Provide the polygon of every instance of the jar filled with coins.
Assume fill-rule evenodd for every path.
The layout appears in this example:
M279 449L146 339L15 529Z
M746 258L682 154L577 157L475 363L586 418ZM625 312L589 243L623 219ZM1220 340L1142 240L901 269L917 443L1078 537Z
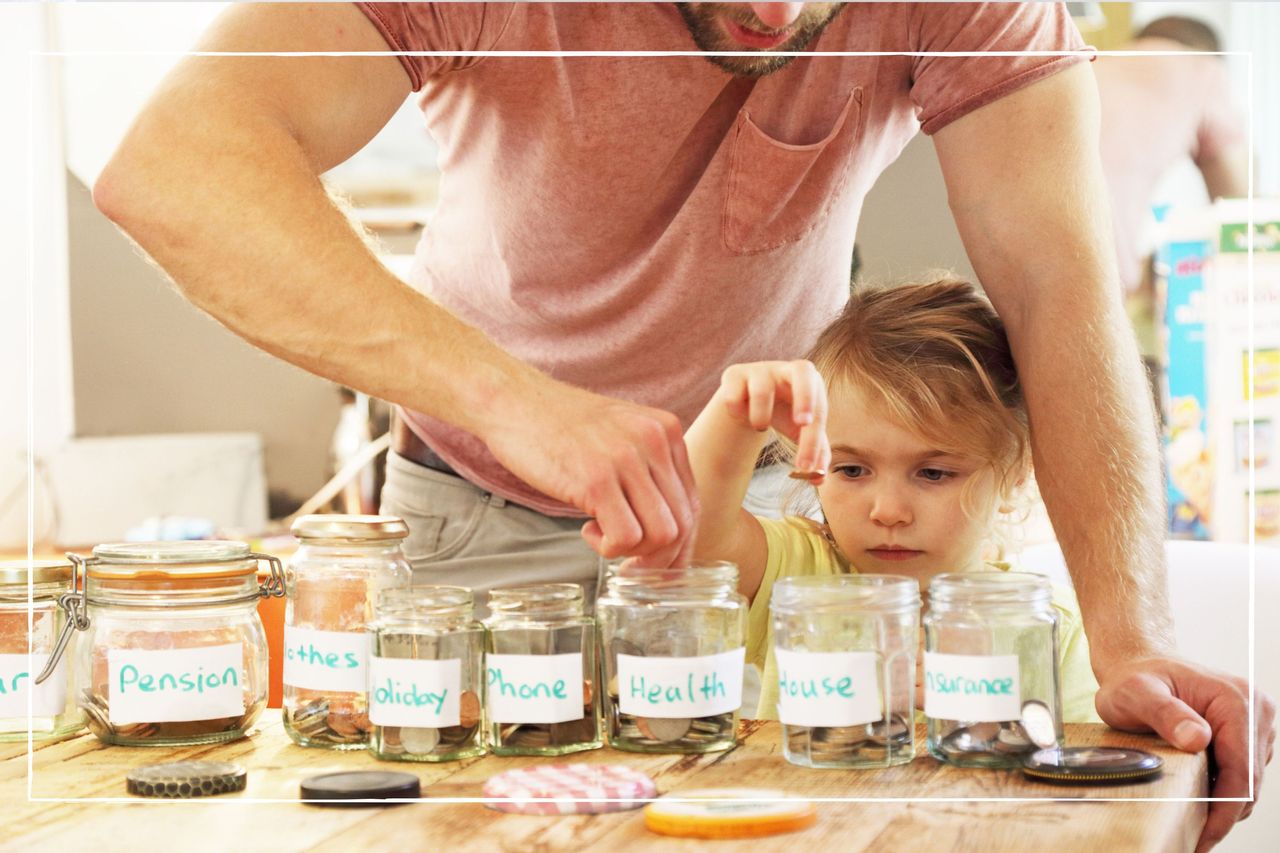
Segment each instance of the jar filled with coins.
M722 562L695 564L686 568L652 568L625 561L608 566L603 593L596 605L603 655L607 697L605 708L608 743L615 748L640 752L700 753L728 749L736 744L736 728L742 696L747 602L737 591L737 566Z
M914 756L914 694L920 598L918 581L897 575L846 575L787 577L775 582L770 602L778 685L778 717L782 725L784 755L791 763L813 767L879 767L910 762Z
M602 747L599 692L596 688L597 649L594 619L584 614L583 588L576 583L526 585L490 591L488 600L486 672L486 703L491 751L501 755L561 755Z
M72 668L70 659L65 655L54 673L40 685L33 688L34 677L44 668L66 623L65 613L58 605L59 596L72 591L73 569L69 559L28 563L24 561L0 562L0 741L26 740L29 731L35 740L50 739L77 731L83 726L83 719L71 688Z
M230 541L113 543L94 547L91 558L69 555L84 580L83 591L63 595L60 602L69 620L38 680L42 683L57 671L59 660L77 629L73 668L76 699L93 734L104 743L131 746L171 746L218 743L243 737L266 706L268 683L268 649L258 607L260 597L283 594L283 573L276 558L252 553L246 543ZM269 561L272 570L264 585L258 582L258 561Z
M930 584L928 613L924 616L925 644L923 683L929 752L937 758L957 766L1018 767L1027 753L1061 743L1063 733L1058 658L1057 616L1051 605L1051 586L1047 578L1036 574L993 571L937 575Z
M413 572L400 547L409 530L403 520L394 516L308 515L295 520L291 530L301 543L286 565L287 598L284 633L283 714L285 732L300 746L340 749L366 749L372 727L368 714L368 664L370 640L367 631L377 597L384 590L409 587Z
M486 749L481 719L485 628L473 618L472 592L460 587L426 586L384 590L375 604L376 619L370 627L373 641L369 685L370 751L379 759L434 762L454 760L482 754Z

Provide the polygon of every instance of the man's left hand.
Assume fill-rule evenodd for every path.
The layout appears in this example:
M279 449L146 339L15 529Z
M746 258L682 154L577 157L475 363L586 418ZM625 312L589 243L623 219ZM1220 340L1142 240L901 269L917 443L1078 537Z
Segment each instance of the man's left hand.
M1115 728L1130 731L1153 731L1178 749L1194 753L1212 746L1217 773L1209 796L1216 798L1246 798L1250 796L1248 681L1180 659L1159 657L1139 660L1116 666L1106 673L1096 697L1096 709L1104 721ZM1264 768L1273 756L1276 739L1276 702L1255 687L1253 724L1255 729L1252 787L1254 801L1259 794ZM1249 817L1255 802L1212 802L1196 849L1198 853L1209 850L1227 834L1236 821Z

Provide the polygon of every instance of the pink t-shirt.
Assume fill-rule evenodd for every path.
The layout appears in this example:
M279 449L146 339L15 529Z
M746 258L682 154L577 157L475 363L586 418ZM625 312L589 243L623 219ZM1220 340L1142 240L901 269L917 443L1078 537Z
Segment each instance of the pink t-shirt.
M1120 274L1126 288L1132 290L1141 283L1144 250L1143 229L1151 217L1150 206L1159 181L1177 163L1188 156L1198 163L1219 156L1224 148L1244 140L1244 118L1234 106L1223 58L1182 53L1168 56L1099 56L1094 68L1098 83L1102 129L1100 150L1111 199ZM1158 38L1147 38L1134 41L1128 47L1135 51L1185 51L1180 43Z
M759 80L732 77L700 57L437 57L401 56L439 151L439 204L418 248L409 282L525 362L576 386L672 411L687 425L710 397L729 363L798 357L847 299L852 248L861 204L870 186L921 126L927 134L991 101L1078 61L1078 56L975 57L901 56L804 57ZM361 4L394 51L697 50L673 3L427 4ZM813 51L895 51L1082 50L1084 44L1061 4L848 4L812 46ZM403 412L409 426L465 478L498 495L555 516L580 514L528 486L498 464L478 438L418 412Z

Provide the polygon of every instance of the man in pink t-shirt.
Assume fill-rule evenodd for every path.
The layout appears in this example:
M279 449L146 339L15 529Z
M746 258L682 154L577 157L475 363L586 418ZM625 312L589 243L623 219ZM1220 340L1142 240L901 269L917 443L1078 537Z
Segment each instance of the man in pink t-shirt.
M1202 749L1213 735L1221 775L1215 795L1242 796L1248 787L1247 712L1238 681L1174 658L1164 583L1158 454L1138 360L1121 311L1096 142L1096 96L1089 64L1062 53L1082 46L1060 4L498 4L245 5L230 9L199 45L204 52L322 51L302 58L188 56L162 84L95 185L94 200L166 269L191 300L255 344L309 370L399 405L404 424L383 504L411 516L420 579L519 580L581 532L597 553L678 565L690 551L698 504L681 432L730 362L797 356L843 300L859 208L869 186L918 128L934 136L959 229L980 279L1006 323L1031 412L1038 479L1075 578L1100 683L1098 711L1113 726L1154 729L1184 749ZM414 90L440 150L441 196L407 284L382 267L326 197L318 176L362 147ZM1267 754L1274 708L1264 696L1258 704L1258 774ZM1216 803L1203 839L1220 838L1243 807Z

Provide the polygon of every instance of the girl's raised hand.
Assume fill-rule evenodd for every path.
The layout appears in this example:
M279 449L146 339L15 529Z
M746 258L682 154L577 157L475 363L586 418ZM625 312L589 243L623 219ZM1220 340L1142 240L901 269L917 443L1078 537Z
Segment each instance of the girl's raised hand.
M825 472L830 462L830 449L826 433L827 401L824 381L812 363L805 360L762 362L732 365L723 372L718 396L732 419L758 432L771 428L797 443L796 468L803 472Z

